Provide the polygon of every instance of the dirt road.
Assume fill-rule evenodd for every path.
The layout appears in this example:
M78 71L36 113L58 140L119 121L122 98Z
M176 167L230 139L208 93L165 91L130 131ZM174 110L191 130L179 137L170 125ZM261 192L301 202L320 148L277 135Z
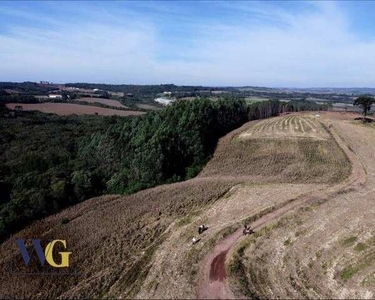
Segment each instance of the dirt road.
M229 287L225 266L226 259L227 255L235 245L243 239L242 232L242 227L236 231L236 232L219 242L207 256L203 259L203 272L204 276L200 284L198 294L198 298L218 299L228 299L235 298ZM343 182L323 191L316 192L312 192L308 195L304 195L273 211L263 216L250 225L255 230L259 230L266 226L271 222L278 219L287 213L306 203L317 201L325 201L333 197L340 192L358 187L364 184L366 180L366 174L359 159L340 136L333 127L330 132L340 146L348 157L352 165L352 172L349 178Z
M328 183L331 177L336 173L326 170L321 177L304 177L308 180L302 180L293 174L308 175L310 162L303 159L303 155L296 156L296 143L289 146L288 142L279 151L282 156L278 156L277 149L270 149L265 147L255 152L254 157L242 155L251 152L246 143L238 142L237 138L240 133L260 122L251 122L236 130L221 140L213 158L206 168L195 180L200 181L219 181L233 184L231 189L224 195L203 209L195 211L169 227L167 238L154 255L152 266L136 297L141 299L148 298L217 298L233 298L227 283L224 262L233 245L241 239L242 229L237 231L243 223L250 219L258 218L256 225L263 226L261 222L268 223L286 213L305 202L307 198L314 201L312 194L327 193L332 189L333 185ZM288 157L293 157L296 169L292 169L282 177L275 178L273 173L269 176L267 172L258 174L247 168L239 172L221 172L229 166L251 165L261 154L270 160L263 159L265 167L274 165L275 156L270 155L269 150L275 151L274 155L280 158L285 167L290 167ZM332 155L345 156L338 145L327 147L327 143L317 141L321 146L317 151L331 151ZM191 239L197 236L197 227L202 224L208 225L209 229L199 236L200 241L192 246ZM235 157L235 160L225 160L226 156ZM331 160L328 165L334 166L335 161ZM350 165L346 159L341 161ZM281 166L279 172L286 169ZM348 185L347 180L342 186Z

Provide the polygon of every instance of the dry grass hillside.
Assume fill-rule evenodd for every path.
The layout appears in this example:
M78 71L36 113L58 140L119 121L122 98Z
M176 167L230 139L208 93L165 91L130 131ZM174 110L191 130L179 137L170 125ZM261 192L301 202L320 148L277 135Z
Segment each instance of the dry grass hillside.
M168 227L174 220L202 207L215 200L228 190L234 183L207 181L199 182L194 179L186 182L163 186L143 191L128 197L110 196L105 196L89 200L83 203L70 208L58 214L36 223L15 235L24 239L39 238L44 242L56 239L67 239L68 250L72 252L70 272L80 272L77 276L30 275L26 276L9 273L8 264L12 259L17 267L23 264L19 251L13 238L0 245L1 256L0 261L1 270L0 291L0 298L76 298L85 297L96 298L105 297L132 296L137 290L137 282L147 273L153 253L163 239L163 234L167 235ZM37 259L35 256L32 267L16 269L20 272L32 272L37 271ZM69 219L69 224L62 224L62 219ZM55 271L51 267L48 271Z
M347 188L330 199L304 206L265 228L261 231L242 242L238 247L231 264L233 271L231 281L232 289L236 296L241 296L267 298L358 298L374 298L375 294L375 208L374 204L375 194L375 165L374 161L375 129L372 124L364 125L358 121L353 121L355 116L348 114L326 114L324 118L324 122L333 126L338 133L348 144L350 149L358 158L365 171L365 177L362 184Z
M225 282L223 273L212 277L212 268L216 268L215 255L225 255L232 244L240 237L243 224L253 222L301 201L315 192L323 192L342 182L347 178L351 170L351 166L345 154L335 141L333 137L317 119L313 121L321 132L319 138L313 137L301 138L306 142L319 140L321 147L330 147L329 160L323 157L316 161L310 160L309 167L299 169L301 179L292 174L283 174L283 167L276 168L271 164L263 164L262 176L255 176L257 170L253 170L257 157L267 157L256 149L252 153L247 149L253 145L248 138L243 139L243 133L251 132L263 125L265 121L251 122L233 132L221 140L213 158L200 175L201 179L211 176L223 180L235 177L245 182L236 185L227 193L198 214L182 219L182 223L174 226L171 234L159 248L155 254L153 265L137 297L142 299L149 298L229 298L233 296ZM307 148L300 149L300 143L289 143L296 140L296 136L290 136L286 134L281 138L278 130L274 130L275 138L261 139L263 148L272 147L275 160L287 152L290 157L294 153L310 152ZM200 224L206 224L210 229L200 236L201 240L193 247L190 242L191 238L197 235L197 229ZM291 160L297 166L306 162L306 155L298 155ZM311 174L309 168L313 167L314 163L321 166L321 171ZM265 123L270 123L284 121L285 117L269 119ZM289 167L290 161L282 160L281 165L285 168ZM286 142L279 148L273 146L274 142ZM293 181L293 177L298 183L286 183L286 181ZM308 118L313 118L313 116L305 116L301 119ZM231 159L237 154L242 156ZM255 138L252 142L259 141ZM237 295L243 298L242 294ZM340 163L335 162L339 159Z
M253 180L266 182L334 183L344 178L350 171L350 165L344 153L340 148L324 126L319 122L319 118L313 115L292 115L267 119L246 127L239 135L228 137L223 141L212 159L200 175L201 177L224 176L246 176Z
M221 140L213 158L198 177L189 181L156 187L125 197L110 195L89 200L32 225L15 236L27 239L39 238L44 242L55 239L66 239L71 256L70 271L79 272L75 276L61 275L23 275L8 272L10 260L19 272L38 271L35 257L31 267L22 267L20 255L13 238L0 245L1 256L0 261L1 274L0 287L0 298L101 298L116 297L193 298L197 296L197 287L201 274L200 261L216 242L234 231L243 222L255 219L308 193L326 188L328 184L334 183L347 177L351 169L348 159L324 126L313 115L300 117L281 117L259 122L251 122L229 134ZM202 223L208 224L209 228L197 245L192 247L191 238L196 235L197 226ZM270 138L270 132L276 137Z

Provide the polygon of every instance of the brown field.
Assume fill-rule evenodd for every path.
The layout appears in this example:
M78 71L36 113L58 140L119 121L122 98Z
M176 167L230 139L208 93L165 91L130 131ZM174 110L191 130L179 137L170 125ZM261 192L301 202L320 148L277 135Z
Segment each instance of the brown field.
M75 99L78 101L82 101L92 103L98 103L114 107L127 108L127 106L125 106L118 101L104 98L97 98L85 97L81 97L83 98L79 98Z
M354 115L328 113L315 120L313 115L304 114L302 118L295 118L294 129L298 134L282 127L290 116L266 120L275 135L243 138L243 134L257 130L266 121L250 122L221 139L213 158L196 179L146 190L127 197L105 196L89 200L34 224L16 235L23 238L66 239L71 256L71 270L80 272L79 276L23 276L9 273L7 267L10 259L20 266L20 259L13 238L0 245L1 257L0 297L67 298L93 297L98 298L124 297L149 298L218 298L259 296L266 298L343 298L372 297L375 290L375 227L373 223L375 212L373 201L375 194L375 166L374 159L375 128L353 121ZM257 234L241 238L241 228L244 223L252 224ZM210 228L199 236L200 240L195 246L191 244L192 237L198 237L197 228L202 223ZM307 118L315 130L308 131L304 126ZM223 254L221 262L213 264L217 256ZM71 221L67 224L60 223L63 217Z
M46 113L52 113L60 115L67 115L74 114L79 115L92 114L96 114L108 116L115 115L121 116L140 115L144 114L144 112L134 111L128 111L111 109L107 108L97 107L87 105L83 105L63 103L52 103L49 102L45 103L28 104L12 103L5 104L8 108L13 109L18 105L21 105L25 111L30 111L35 110L40 111Z
M274 139L304 139L327 140L329 136L328 132L323 127L321 123L319 123L319 117L311 115L305 115L301 116L297 115L290 115L288 116L268 119L261 121L239 135L238 139L265 139L269 138Z
M349 175L351 169L345 154L337 144L330 133L326 140L311 138L313 142L330 143L332 158L336 154L341 160L343 166L336 170L326 167L323 181L320 173L311 173L308 168L300 168L300 176L306 180L299 179L292 174L281 176L283 172L282 168L273 169L272 163L263 166L274 171L265 170L262 174L267 174L272 178L253 176L254 172L252 166L256 161L253 157L259 154L256 148L252 154L249 150L250 144L247 139L238 141L238 136L264 121L249 123L229 134L221 140L213 158L200 175L200 179L211 178L209 174L216 178L223 180L231 178L236 178L245 182L234 186L230 191L199 214L189 215L181 220L177 225L168 239L163 243L155 254L154 263L137 297L142 299L147 298L229 298L234 297L227 284L223 279L226 275L222 273L215 279L211 278L211 267L216 265L214 259L224 253L224 259L226 249L231 249L241 235L241 227L244 222L248 223L271 214L276 218L283 210L287 211L304 202L311 193L325 192L332 189ZM206 224L210 229L201 236L201 240L196 246L192 247L190 241L193 236L197 236L196 229L201 224ZM301 146L296 143L292 144L287 143L285 147L279 148L281 157L286 150L293 153ZM230 157L241 152L243 157L232 160L228 159L224 166L221 161L225 156ZM231 166L232 170L239 169L242 171L235 173L224 172ZM301 156L295 156L300 164L304 164L305 158ZM280 183L291 179L295 178L296 183ZM314 164L323 164L318 160L312 160L310 167ZM275 142L271 139L261 141L266 144ZM288 137L287 141L296 139ZM304 143L308 139L301 139ZM346 185L345 181L339 185ZM241 167L250 164L247 168ZM274 139L279 141L279 136ZM288 166L286 161L283 166ZM240 293L239 297L244 298ZM223 175L218 174L223 171ZM275 155L274 162L277 160Z
M226 138L218 148L213 157L201 173L200 177L221 176L247 176L249 180L254 180L268 182L276 182L329 183L336 182L345 177L350 171L350 165L344 153L327 131L316 118L309 115L299 116L293 115L268 119L243 127L241 133Z
M87 298L116 297L123 296L132 297L139 289L137 281L147 274L152 256L158 246L169 233L169 226L176 219L201 208L218 198L229 189L233 182L203 181L191 180L186 182L162 186L140 192L128 197L107 196L91 199L35 224L20 232L15 236L27 239L36 237L46 241L57 239L66 239L69 249L72 253L70 272L80 272L79 276L26 276L9 273L8 266L9 261L13 260L15 266L20 266L22 261L13 238L0 245L1 256L0 261L1 276L0 283L0 298L78 298L82 297ZM32 268L20 267L19 272L36 271L38 267L33 264ZM63 226L61 220L65 218L71 221Z
M332 123L337 132L349 146L352 153L356 155L364 172L360 184L348 184L345 189L335 195L317 202L306 205L292 212L280 220L269 225L257 234L243 241L239 247L232 263L233 269L232 288L237 296L241 295L264 298L345 298L375 298L375 228L374 224L375 214L374 200L375 196L375 165L374 161L375 129L370 125L364 125L359 122L354 122L352 117L335 114L329 114L324 117L326 123Z

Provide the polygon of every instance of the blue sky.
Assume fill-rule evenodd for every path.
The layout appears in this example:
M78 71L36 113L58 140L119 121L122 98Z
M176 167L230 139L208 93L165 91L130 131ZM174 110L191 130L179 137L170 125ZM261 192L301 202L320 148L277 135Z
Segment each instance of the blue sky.
M148 84L172 83L190 85L248 85L284 87L375 87L375 2L369 1L360 2L296 1L275 2L237 1L149 1L101 1L90 2L68 1L0 1L0 81L31 81L48 80L56 82L94 82Z

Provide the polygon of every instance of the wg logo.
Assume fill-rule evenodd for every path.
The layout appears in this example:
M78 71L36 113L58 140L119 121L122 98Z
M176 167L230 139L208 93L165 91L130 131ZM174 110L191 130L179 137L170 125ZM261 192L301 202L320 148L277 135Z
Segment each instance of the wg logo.
M47 244L44 252L39 239L33 239L32 241L33 245L38 257L41 266L44 266L46 261L51 266L55 268L60 268L69 267L69 256L72 252L58 252L61 256L61 263L56 263L53 257L53 250L56 243L61 243L66 250L66 240L55 240ZM21 254L26 266L29 265L30 260L30 256L26 248L25 241L22 239L17 239L17 244L20 250Z
M57 239L47 243L42 243L46 246L42 246L41 239L33 239L26 241L20 238L15 240L16 248L16 256L10 262L10 271L13 273L28 275L38 275L42 274L55 275L74 275L79 273L63 271L61 270L69 270L70 264L70 255L73 253L68 251L68 246L66 240Z

